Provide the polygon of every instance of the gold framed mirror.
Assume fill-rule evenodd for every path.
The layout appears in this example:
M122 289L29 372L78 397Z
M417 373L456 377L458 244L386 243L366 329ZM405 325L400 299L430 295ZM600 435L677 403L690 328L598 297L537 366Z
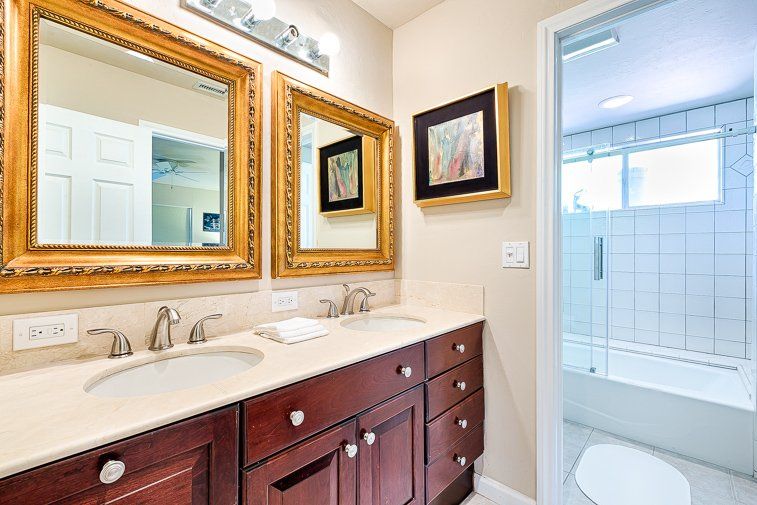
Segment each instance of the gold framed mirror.
M275 71L273 78L273 86L272 213L272 277L287 277L348 272L390 270L394 268L393 122L383 117Z
M261 65L116 0L2 0L2 103L2 204L0 293L145 284L176 283L260 277L260 251Z

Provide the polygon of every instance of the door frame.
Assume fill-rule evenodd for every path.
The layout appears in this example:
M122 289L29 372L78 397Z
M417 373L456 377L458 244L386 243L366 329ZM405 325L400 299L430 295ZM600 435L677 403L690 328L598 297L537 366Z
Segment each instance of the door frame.
M562 455L562 315L562 254L560 198L561 129L561 66L558 59L561 45L560 39L596 28L620 17L667 2L672 0L588 0L583 3L538 23L537 30L537 199L536 269L537 279L536 313L537 361L537 490L537 505L561 505L563 476Z

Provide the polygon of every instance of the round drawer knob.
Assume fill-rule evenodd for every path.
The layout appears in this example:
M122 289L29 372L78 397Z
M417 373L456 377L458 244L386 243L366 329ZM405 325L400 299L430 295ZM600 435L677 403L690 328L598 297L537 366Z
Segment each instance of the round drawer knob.
M123 462L115 460L108 460L103 466L100 472L99 477L100 481L105 484L111 484L119 480L125 472L125 465Z
M411 377L412 373L412 368L409 366L401 366L399 369L399 373L405 377L407 378Z
M454 385L454 387L459 389L463 392L466 388L466 383L463 381L458 381L456 380L453 385Z
M468 424L466 419L457 419L456 422L457 425L464 429L466 429Z
M345 444L344 446L344 450L348 457L353 459L356 455L358 451L358 449L357 445L353 444Z
M304 421L305 416L303 411L298 410L296 411L291 412L290 417L291 422L293 426L297 426L301 425Z
M459 466L466 466L466 462L467 462L466 458L464 456L460 456L456 454L454 458L455 461L461 465Z
M455 350L462 354L463 353L465 352L465 345L463 344L454 344L454 350Z
M366 432L363 434L363 438L368 445L371 445L375 442L376 436L373 432Z

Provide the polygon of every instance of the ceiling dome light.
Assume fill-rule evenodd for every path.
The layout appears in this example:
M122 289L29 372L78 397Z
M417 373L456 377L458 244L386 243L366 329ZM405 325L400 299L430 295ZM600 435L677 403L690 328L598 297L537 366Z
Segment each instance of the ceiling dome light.
M631 102L635 98L630 95L619 95L617 96L609 97L599 102L598 107L605 109L613 109L618 108L627 104Z
M331 32L327 32L322 35L318 42L318 47L319 53L331 57L338 55L341 49L341 45L340 40L338 36Z
M251 12L256 20L261 21L269 20L275 16L276 12L276 5L274 0L253 0L251 7Z

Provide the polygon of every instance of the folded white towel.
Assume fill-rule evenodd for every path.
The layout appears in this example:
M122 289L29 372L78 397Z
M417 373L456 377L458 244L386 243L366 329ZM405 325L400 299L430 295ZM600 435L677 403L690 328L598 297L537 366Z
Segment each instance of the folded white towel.
M300 329L284 331L277 331L265 329L255 329L254 331L259 334L273 335L283 340L295 338L302 336L313 332L325 330L325 327L320 324L315 325Z
M329 331L322 326L318 325L321 328L314 331L309 331L304 333L300 333L299 335L286 338L274 333L270 333L264 330L257 330L256 333L261 336L266 337L281 343L287 344L291 344L308 340L328 335Z
M289 319L277 322L261 324L254 327L254 331L265 331L269 333L274 333L279 334L283 332L302 330L320 325L318 320L314 319L299 317L295 317Z

